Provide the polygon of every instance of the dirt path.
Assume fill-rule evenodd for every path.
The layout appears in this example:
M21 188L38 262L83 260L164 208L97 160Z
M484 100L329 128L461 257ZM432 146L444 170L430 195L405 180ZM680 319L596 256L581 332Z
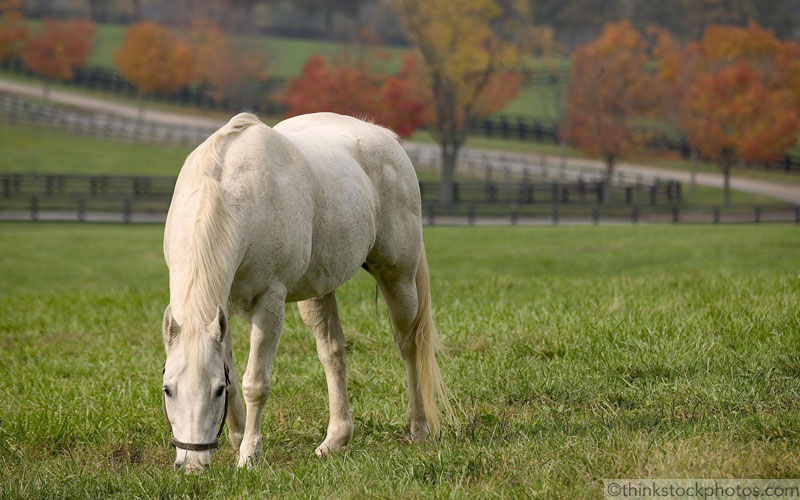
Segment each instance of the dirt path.
M138 118L139 110L136 106L66 91L52 89L50 96L52 102L133 118ZM791 185L733 176L731 180L731 189L772 197L800 205L800 185ZM688 184L691 176L688 171L625 163L620 163L616 171L632 175L638 175L676 181ZM222 125L222 121L192 115L154 110L147 110L145 116L147 120L160 122L173 125L218 127ZM466 148L463 153L492 162L500 162L502 158L517 158L523 163L537 163L543 160L552 165L557 165L561 159L554 157L546 157L499 151ZM0 92L38 98L42 95L42 88L0 78ZM721 174L698 173L696 177L697 184L703 186L722 187L722 178ZM569 168L579 167L600 170L605 169L601 161L571 158L566 161ZM428 156L437 155L438 147L432 144L405 142L406 148L415 150Z

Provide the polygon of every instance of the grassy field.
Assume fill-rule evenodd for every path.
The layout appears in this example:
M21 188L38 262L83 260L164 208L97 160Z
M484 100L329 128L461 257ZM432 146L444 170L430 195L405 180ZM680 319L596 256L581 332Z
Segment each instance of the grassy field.
M602 477L796 477L800 466L800 318L796 309L800 299L800 234L791 226L683 226L425 229L436 317L448 350L441 369L463 413L427 445L411 445L405 438L404 370L394 347L383 304L376 319L373 281L363 272L337 293L347 340L350 395L356 428L352 445L326 461L312 455L327 424L325 384L311 337L291 305L275 365L272 394L264 416L265 450L263 463L254 470L234 470L234 454L225 437L210 472L194 478L171 471L172 454L160 412L160 318L167 301L167 273L161 254L161 226L6 224L0 225L0 395L0 498L147 498L162 497L245 498L401 498L530 497L575 499L602 497ZM246 356L246 326L237 318L232 325L239 371Z

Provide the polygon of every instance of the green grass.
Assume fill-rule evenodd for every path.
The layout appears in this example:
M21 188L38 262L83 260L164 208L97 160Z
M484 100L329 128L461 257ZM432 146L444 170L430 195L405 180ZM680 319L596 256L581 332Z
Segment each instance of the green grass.
M262 464L254 470L235 471L234 455L225 438L209 473L190 478L170 470L172 457L159 408L161 350L159 324L167 299L167 273L161 253L161 226L0 224L0 396L0 498L146 498L163 497L243 498L447 498L486 497L601 498L602 477L795 477L800 467L800 318L796 310L800 297L800 235L792 226L646 226L528 228L429 228L425 233L437 322L449 352L440 364L463 414L427 445L414 446L406 441L404 373L383 308L375 318L373 282L364 272L338 290L340 310L347 339L350 396L355 423L355 440L341 453L322 461L312 454L327 424L325 384L310 335L290 305L273 375L273 392L264 415L265 450ZM247 347L245 324L235 319L232 327L240 374Z
M153 175L177 175L189 150L188 148L127 143L61 133L53 130L30 127L12 127L0 124L0 149L3 153L0 157L0 173L29 173L116 174Z

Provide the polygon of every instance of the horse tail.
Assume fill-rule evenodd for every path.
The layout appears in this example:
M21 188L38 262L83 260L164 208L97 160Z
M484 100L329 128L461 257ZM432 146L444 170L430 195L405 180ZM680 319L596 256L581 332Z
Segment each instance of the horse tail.
M446 421L453 421L453 410L449 400L449 392L441 375L436 359L436 355L443 347L433 320L431 302L429 270L425 250L423 245L416 275L416 286L418 301L417 313L412 326L416 347L416 362L418 370L420 391L422 395L426 418L432 432L438 428L440 412L437 408L437 401L440 405Z

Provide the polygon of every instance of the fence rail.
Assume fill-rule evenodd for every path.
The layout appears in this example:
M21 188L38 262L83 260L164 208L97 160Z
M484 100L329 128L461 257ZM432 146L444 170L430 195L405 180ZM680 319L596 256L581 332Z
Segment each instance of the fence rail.
M0 208L18 208L27 206L31 203L53 210L72 210L76 203L91 204L96 207L115 206L121 200L156 209L163 208L171 199L176 177L162 176L49 174L0 173ZM681 187L680 183L670 182L650 185L638 184L620 185L606 190L602 182L520 182L463 181L453 183L452 187L456 206L472 204L484 207L491 205L498 207L501 213L510 204L527 205L556 204L565 205L583 205L597 203L616 205L673 205L681 201ZM441 187L438 182L419 182L423 205L437 206Z

